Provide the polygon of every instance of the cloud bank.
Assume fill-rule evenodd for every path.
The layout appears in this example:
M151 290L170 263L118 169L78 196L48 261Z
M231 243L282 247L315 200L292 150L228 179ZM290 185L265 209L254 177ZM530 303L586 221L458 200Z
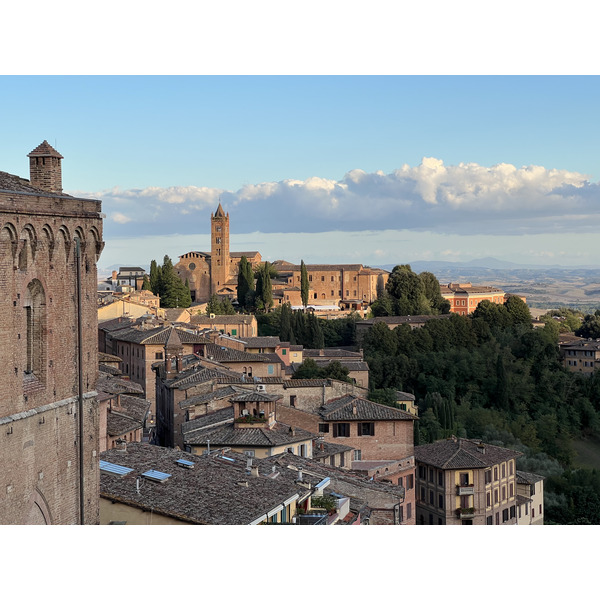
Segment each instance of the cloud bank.
M101 200L106 217L105 232L106 237L136 237L144 235L208 233L208 214L215 210L219 200L231 216L232 233L262 232L267 233L406 230L465 235L513 235L547 233L567 233L595 231L600 225L600 185L591 182L580 173L534 166L517 167L505 163L487 167L472 162L449 166L435 158L424 158L417 167L405 165L389 174L380 171L369 173L359 169L351 170L339 181L315 177L302 181L293 179L247 185L236 191L194 186L121 190L116 188L98 193L70 192L80 196L92 196Z

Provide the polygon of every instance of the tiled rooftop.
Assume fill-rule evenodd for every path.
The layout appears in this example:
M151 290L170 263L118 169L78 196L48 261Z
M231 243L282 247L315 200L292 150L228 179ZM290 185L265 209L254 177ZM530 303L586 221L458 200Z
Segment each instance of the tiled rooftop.
M147 444L129 443L125 452L114 449L103 452L99 458L134 470L123 477L100 473L100 491L101 497L193 524L232 525L249 524L295 495L306 491L293 482L280 478L256 477L246 473L246 457L238 454L227 453L232 460L224 460L217 455L199 456L180 451ZM162 483L147 480L140 475L151 469L172 475ZM193 468L183 468L175 463L182 459L193 463ZM140 478L139 493L136 488L136 481Z
M424 463L442 469L477 468L484 468L521 456L521 452L481 442L480 440L469 440L461 438L450 438L414 448L415 458L418 462Z
M319 410L319 414L324 421L347 421L416 420L415 416L405 411L380 404L351 395L344 395L346 396L330 400L323 405Z

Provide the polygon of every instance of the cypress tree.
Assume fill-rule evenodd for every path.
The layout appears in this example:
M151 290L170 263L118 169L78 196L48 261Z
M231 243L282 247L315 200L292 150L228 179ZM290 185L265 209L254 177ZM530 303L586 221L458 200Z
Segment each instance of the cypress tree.
M308 304L309 286L308 274L307 271L306 266L303 260L301 260L301 298L303 306L306 308L307 304Z
M240 307L244 308L248 308L247 304L248 292L254 289L254 275L251 264L247 260L246 256L242 256L240 261L238 273L237 299Z

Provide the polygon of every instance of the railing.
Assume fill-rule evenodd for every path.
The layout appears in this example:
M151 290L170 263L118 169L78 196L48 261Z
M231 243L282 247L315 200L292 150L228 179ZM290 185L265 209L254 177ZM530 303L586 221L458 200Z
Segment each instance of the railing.
M474 507L462 507L455 510L457 517L462 518L474 518L474 515L475 511Z
M319 514L305 514L296 516L296 525L326 525L328 520L328 513L321 513Z
M474 493L474 485L457 485L457 495L460 496L469 495L473 495Z

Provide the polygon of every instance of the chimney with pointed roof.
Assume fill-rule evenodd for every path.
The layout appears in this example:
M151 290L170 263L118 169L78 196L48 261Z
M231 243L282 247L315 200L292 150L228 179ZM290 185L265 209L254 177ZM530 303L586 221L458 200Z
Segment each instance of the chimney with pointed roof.
M182 369L182 361L184 350L184 348L176 329L172 326L165 344L165 375L167 379L173 379ZM175 362L175 368L173 368L173 362Z
M30 161L30 181L33 186L47 192L56 193L62 193L62 182L61 161L64 157L59 153L45 140L41 144L28 154Z

